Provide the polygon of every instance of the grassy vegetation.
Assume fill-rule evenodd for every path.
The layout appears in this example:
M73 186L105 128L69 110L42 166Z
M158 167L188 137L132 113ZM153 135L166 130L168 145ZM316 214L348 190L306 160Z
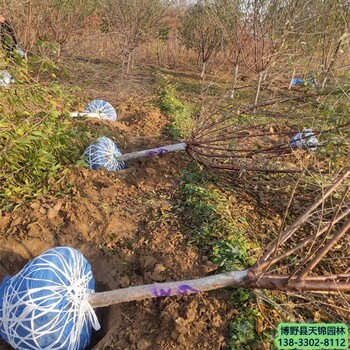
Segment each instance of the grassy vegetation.
M243 269L253 264L260 248L249 237L248 232L250 228L246 219L235 208L234 202L230 200L235 194L233 188L224 185L216 178L204 177L197 165L193 165L188 169L183 171L180 185L177 193L181 217L185 218L186 225L193 234L192 242L207 252L212 262L219 265L218 272ZM240 311L230 324L230 346L231 350L242 349L252 349L254 344L270 343L273 338L273 330L269 328L259 329L259 325L263 322L263 317L251 292L243 289L238 289L232 292L231 301L233 306Z
M266 320L263 319L263 316L259 310L252 293L243 289L238 289L232 293L231 299L233 304L238 308L239 313L229 325L230 333L230 349L235 350L241 349L248 350L256 348L257 349L265 349L264 345L269 346L265 348L275 349L273 345L274 333L273 329L266 327Z
M189 137L193 126L193 121L191 108L186 105L176 97L176 89L175 85L171 84L169 80L166 76L162 76L158 79L159 81L158 98L157 102L162 112L171 118L171 120L166 129L165 132L175 139L185 139Z
M233 203L228 200L233 191L228 187L220 187L214 184L214 180L204 178L196 165L182 172L182 181L179 188L179 194L182 201L181 204L184 210L183 215L187 217L193 230L193 242L203 246L210 247L213 262L217 263L221 266L223 270L244 268L254 262L252 253L255 249L252 243L247 240L245 230L249 229L243 217L233 218ZM240 221L237 226L236 220Z
M323 134L321 139L323 146L318 151L324 158L328 159L331 167L335 169L343 166L348 163L348 157L350 146L349 129L350 131L350 109L347 101L341 102L335 103L329 103L321 106L321 111L320 113L324 122L319 122L319 127L325 129L330 129L330 131Z

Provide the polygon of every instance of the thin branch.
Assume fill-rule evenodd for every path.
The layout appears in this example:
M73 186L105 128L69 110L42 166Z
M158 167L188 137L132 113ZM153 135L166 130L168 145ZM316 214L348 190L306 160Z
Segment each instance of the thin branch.
M333 237L315 257L315 258L308 263L306 267L302 270L298 276L299 279L304 279L307 274L317 265L328 252L340 238L344 236L350 228L350 218L337 232Z
M291 205L295 195L299 183L304 175L304 171L302 171L296 182L294 186L286 208L279 231L277 241L275 245L274 252L272 253L271 260L269 260L269 262L263 269L265 272L270 267L276 257L278 249L281 243L282 232L284 228L287 216Z
M297 220L280 236L282 237L278 239L279 244L282 244L289 239L302 224L306 221L313 211L329 197L344 181L350 174L350 170L348 168L337 180L333 185L331 185L317 201L311 205L309 207L303 214L299 216ZM275 250L276 245L278 241L276 240L260 259L254 264L254 267L257 267L268 260Z
M312 250L313 246L313 244L310 248L309 251L302 262L299 267L297 267L291 275L292 276L296 275L305 263L314 257L316 252L321 248L327 239L327 237L331 230L334 226L335 220L340 210L343 206L344 201L348 192L349 192L349 188L346 188L338 205L332 217L332 218L327 226L327 230L326 230L323 238L316 248ZM317 234L319 230L317 230L317 231L313 237L312 236L310 240L315 242L316 237L320 235L317 235ZM321 220L320 218L320 224L318 225L321 225ZM324 212L324 210L321 211Z
M268 260L260 265L259 264L260 268L266 270L265 266L269 264L272 265L296 252L306 245L314 239L314 237L308 237L289 250L277 256L271 260ZM350 206L346 211L333 220L333 225L335 225L336 224L345 217L350 214ZM326 225L323 228L317 232L316 239L328 230L330 226L330 223Z

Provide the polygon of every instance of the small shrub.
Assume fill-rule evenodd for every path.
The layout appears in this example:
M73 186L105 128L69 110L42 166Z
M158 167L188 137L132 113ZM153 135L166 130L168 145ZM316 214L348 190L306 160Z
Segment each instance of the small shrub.
M68 113L68 109L73 102L68 91L64 91L57 83L51 83L47 86L31 81L20 67L12 73L17 83L0 91L0 202L3 210L9 209L15 204L21 203L26 200L47 193L53 186L57 186L67 172L68 168L78 160L81 155L84 141L89 136L89 132L77 123L75 127L70 118L65 117Z

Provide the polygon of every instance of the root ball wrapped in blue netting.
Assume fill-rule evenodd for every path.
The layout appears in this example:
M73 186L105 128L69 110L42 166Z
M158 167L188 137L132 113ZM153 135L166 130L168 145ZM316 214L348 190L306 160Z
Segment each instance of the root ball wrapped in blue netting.
M292 137L292 138L289 143L292 148L302 148L307 149L314 150L318 147L319 143L313 132L314 131L310 128L303 130L303 132L299 133Z
M32 350L36 349L47 350L84 350L91 340L92 327L97 330L100 326L94 311L88 303L88 295L94 292L94 281L90 266L82 254L73 248L61 247L51 249L32 260L15 276L6 278L0 286L0 336L17 350Z
M117 115L116 111L112 105L108 102L101 100L94 100L87 104L84 111L85 112L100 113L100 119L114 121L118 120L117 119Z
M100 168L104 168L108 171L116 171L125 169L125 163L122 161L115 160L115 156L122 155L118 148L116 144L110 139L106 137L99 138L86 149L84 153L85 158L91 170L97 170Z

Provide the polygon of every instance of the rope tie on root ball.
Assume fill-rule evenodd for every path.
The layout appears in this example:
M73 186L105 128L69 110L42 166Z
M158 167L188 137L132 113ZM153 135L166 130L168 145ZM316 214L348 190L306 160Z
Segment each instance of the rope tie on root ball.
M72 117L82 117L95 118L103 120L112 121L116 121L117 119L117 113L114 107L108 102L103 100L98 99L92 101L87 104L83 112L71 112L70 115Z
M0 71L0 87L9 87L9 85L15 82L14 78L12 76L8 71L4 70L2 71Z
M94 311L88 301L88 296L94 292L94 281L90 265L80 252L72 248L61 247L51 249L31 261L16 275L12 277L7 276L0 287L0 336L17 350L39 349L66 350L83 350L90 342L93 327L96 331L101 328Z
M116 144L110 139L106 137L101 137L94 142L85 150L84 155L85 159L91 170L97 170L104 167L108 171L116 171L125 169L125 163L116 159L116 157L122 155L118 148Z
M291 138L290 142L290 146L293 148L299 148L313 150L314 152L319 145L319 143L312 129L309 128L305 129Z
M90 102L89 102L85 108L84 112L89 113L100 113L100 119L112 121L116 121L117 119L117 115L116 111L112 105L108 102L101 100L94 100Z

